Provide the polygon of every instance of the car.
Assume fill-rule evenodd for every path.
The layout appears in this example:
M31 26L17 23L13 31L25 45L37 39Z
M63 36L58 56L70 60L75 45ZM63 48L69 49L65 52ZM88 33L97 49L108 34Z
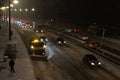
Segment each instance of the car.
M66 43L66 42L62 37L58 37L56 40L57 45L65 45Z
M40 41L42 42L46 42L44 43L48 42L48 39L44 36L40 36Z
M79 28L76 27L72 29L72 32L77 33L80 31Z
M87 42L86 46L87 44L87 47L94 49L96 49L98 47L98 43L96 42Z
M88 40L90 38L87 36L83 35L79 37L81 38L80 39L84 40Z
M89 36L88 36L85 34L78 36L79 39L82 44L86 44L89 40Z
M44 33L45 32L43 28L45 26L40 25L42 26L37 26L34 28L34 32L38 32L36 33L40 32L38 33Z
M46 50L46 46L44 42L42 42L37 38L30 40L29 51L30 51L30 55L34 57L38 57L42 58L47 59L46 51L44 50Z
M101 62L99 61L98 60L93 54L88 54L84 55L84 56L82 60L84 61L82 62L86 64L90 67L92 67L101 66Z
M39 28L35 28L34 31L34 32L39 33L44 33L45 31L44 30Z

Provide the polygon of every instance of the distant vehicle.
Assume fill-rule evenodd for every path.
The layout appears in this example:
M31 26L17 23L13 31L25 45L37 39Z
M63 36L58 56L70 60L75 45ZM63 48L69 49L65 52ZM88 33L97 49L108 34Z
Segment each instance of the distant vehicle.
M79 38L81 43L84 44L88 42L89 41L89 37L86 35L81 35L77 38Z
M84 55L83 59L82 59L84 63L88 65L90 67L100 66L101 64L102 63L98 61L98 60L94 55L90 54L85 54L87 55Z
M82 40L88 40L90 38L86 35L82 35L78 37Z
M65 28L65 32L69 32L68 33L72 32L71 29L67 28L66 30Z
M34 28L34 32L44 33L46 31L43 30L43 26L38 26Z
M48 42L48 39L44 36L40 36L40 41L42 42L46 42L44 43Z
M87 44L87 47L94 49L96 49L98 47L98 43L94 42L87 42L86 46Z
M39 28L35 28L34 31L35 32L40 33L44 33L45 31L44 30Z
M45 51L46 47L45 43L40 41L38 38L36 38L32 40L31 39L29 48L31 56L38 57L42 58L47 59L47 56Z
M57 45L65 45L66 43L66 42L63 38L59 37L56 39Z
M22 27L20 28L26 28L25 24L24 24L20 26Z
M72 32L78 33L80 31L79 28L76 27L72 29Z
M31 28L31 25L29 24L23 23L22 25L21 23L21 28L26 28L27 29Z

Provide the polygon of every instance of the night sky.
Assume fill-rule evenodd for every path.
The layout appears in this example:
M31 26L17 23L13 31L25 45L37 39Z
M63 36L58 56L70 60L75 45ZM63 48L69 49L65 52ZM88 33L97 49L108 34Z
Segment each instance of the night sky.
M42 19L43 18L51 18L55 19L59 21L66 21L78 23L83 24L91 23L96 22L98 24L113 24L120 25L120 0L20 0L20 4L19 5L24 8L30 8L34 7L36 9L37 19L38 17Z

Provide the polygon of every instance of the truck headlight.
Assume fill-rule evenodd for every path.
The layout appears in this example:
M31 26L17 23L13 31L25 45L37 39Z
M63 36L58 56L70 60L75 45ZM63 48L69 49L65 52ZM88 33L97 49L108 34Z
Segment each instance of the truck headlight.
M34 46L31 46L31 49L34 49Z
M57 42L60 44L61 44L61 41Z
M46 45L44 45L43 48L46 48Z

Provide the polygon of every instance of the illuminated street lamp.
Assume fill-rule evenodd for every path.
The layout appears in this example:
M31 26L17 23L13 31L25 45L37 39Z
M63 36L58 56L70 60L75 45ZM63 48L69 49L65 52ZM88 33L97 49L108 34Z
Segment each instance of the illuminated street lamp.
M28 10L29 9L25 9L26 13Z
M32 11L35 11L35 8L32 8Z
M11 4L10 3L10 7L13 7L15 5Z
M17 11L17 9L14 9L14 11Z
M22 9L19 9L19 11L22 11Z
M14 0L13 2L14 4L18 4L20 2L18 0Z
M5 22L6 18L6 7L2 7L0 8L3 12L3 19Z
M5 8L7 7L1 7L0 9L3 10L7 9Z
M9 7L10 6L6 6L7 10Z

